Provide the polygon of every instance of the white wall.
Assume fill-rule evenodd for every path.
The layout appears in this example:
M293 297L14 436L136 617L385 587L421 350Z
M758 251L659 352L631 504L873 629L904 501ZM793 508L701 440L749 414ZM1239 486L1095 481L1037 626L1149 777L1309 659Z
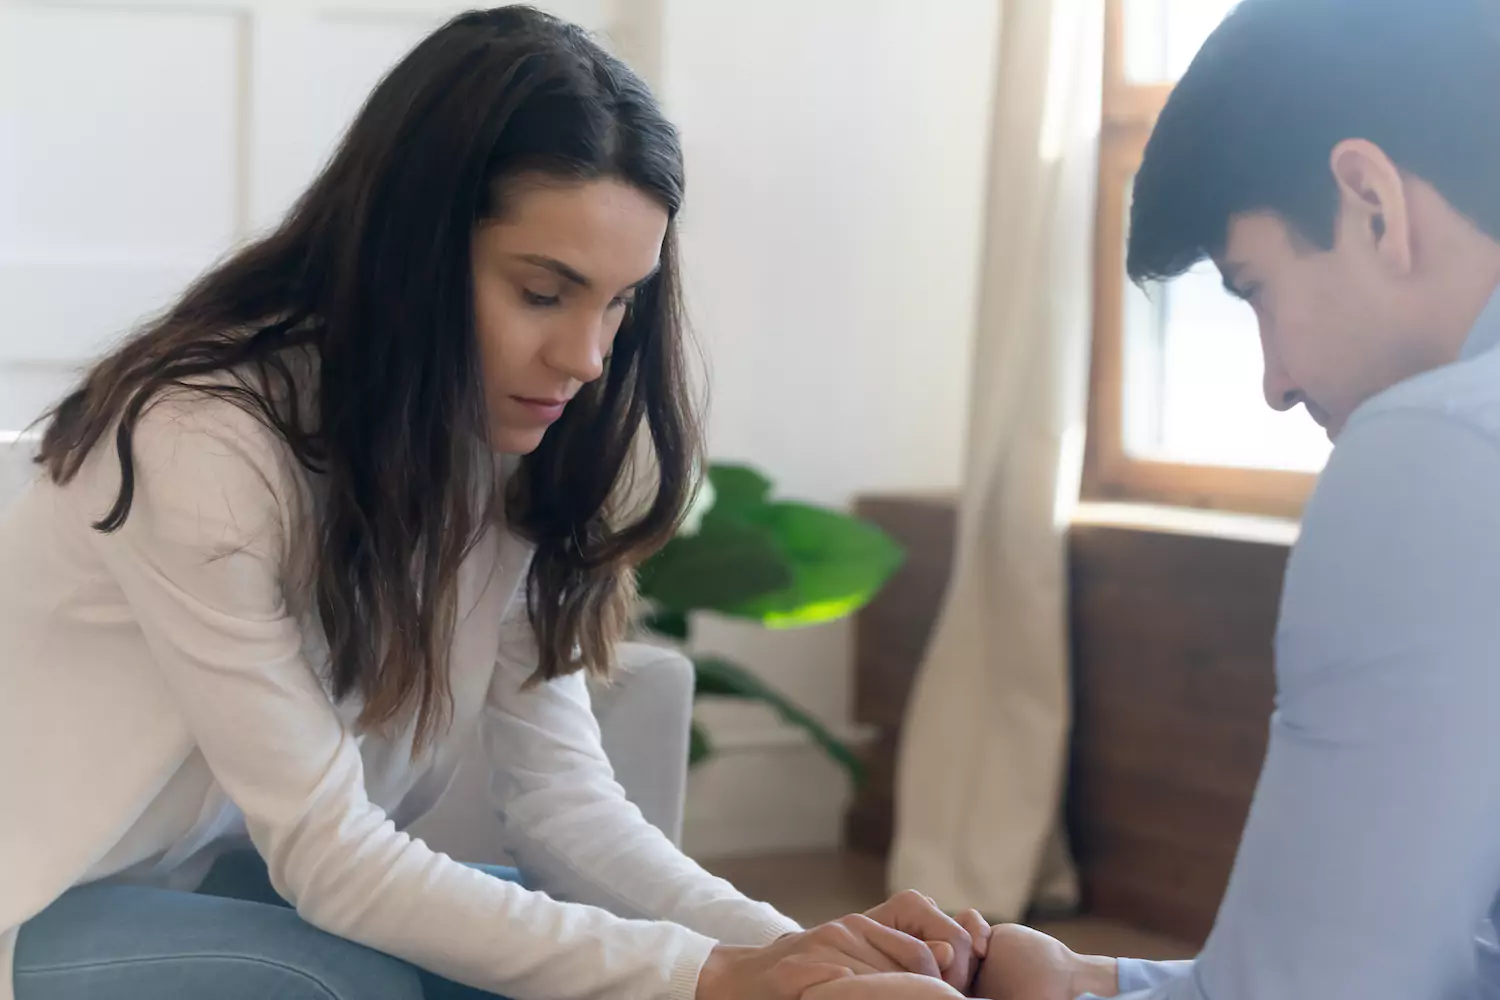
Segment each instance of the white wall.
M276 221L311 179L380 75L442 19L472 4L437 0L0 0L0 433L26 425L71 382L74 369L144 317L166 305L194 275L235 243ZM604 28L607 0L550 0L542 5L590 27Z
M664 0L659 90L685 137L689 190L684 229L690 309L712 373L711 449L715 457L750 461L767 470L788 495L837 504L870 490L947 490L959 484L968 392L967 363L976 295L998 4L991 0ZM837 840L845 789L839 771L758 712L706 712L731 752L695 776L685 837L699 854L833 845ZM849 630L842 625L784 634L708 622L700 624L701 645L738 656L841 729L849 729Z
M29 425L71 385L79 368L143 319L169 304L189 280L235 244L276 222L309 183L380 76L441 20L475 4L452 0L0 0L0 440ZM537 0L537 5L596 30L606 30L619 5L635 9L642 0ZM0 496L33 473L18 451L0 447Z

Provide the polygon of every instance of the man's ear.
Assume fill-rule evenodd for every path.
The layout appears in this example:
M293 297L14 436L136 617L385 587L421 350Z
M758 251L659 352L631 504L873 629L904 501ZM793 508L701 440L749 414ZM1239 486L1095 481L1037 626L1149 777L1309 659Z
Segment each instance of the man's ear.
M1340 142L1331 153L1330 166L1339 191L1340 207L1337 236L1339 241L1374 256L1379 266L1393 276L1405 276L1413 267L1413 236L1405 179L1401 171L1379 146L1361 138Z

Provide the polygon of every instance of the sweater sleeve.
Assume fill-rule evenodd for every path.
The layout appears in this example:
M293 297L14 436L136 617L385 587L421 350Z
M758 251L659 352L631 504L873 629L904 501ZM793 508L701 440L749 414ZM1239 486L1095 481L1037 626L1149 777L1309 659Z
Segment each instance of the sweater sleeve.
M502 642L485 715L485 740L492 768L492 790L506 840L505 846L529 877L547 891L637 917L672 920L727 943L756 947L801 928L766 904L751 901L686 857L627 800L605 754L583 674L578 673L541 684L527 685L537 662L536 644L523 599L516 599L502 630Z
M401 832L367 796L356 736L342 724L302 648L302 636L283 596L293 484L276 440L251 417L227 403L192 400L158 402L137 425L134 446L136 477L133 511L119 531L91 534L101 560L122 588L170 691L220 786L241 811L277 888L307 921L331 933L413 962L442 976L518 1000L582 1000L620 998L690 1000L713 940L670 923L627 920L591 906L561 902L469 869ZM100 447L70 491L84 516L98 517L113 499L120 480L112 447Z

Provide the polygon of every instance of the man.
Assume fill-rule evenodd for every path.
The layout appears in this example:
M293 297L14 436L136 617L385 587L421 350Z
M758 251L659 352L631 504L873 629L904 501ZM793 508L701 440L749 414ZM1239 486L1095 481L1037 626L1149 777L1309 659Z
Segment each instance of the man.
M1164 109L1137 180L1128 268L1136 281L1173 277L1207 256L1221 269L1227 289L1253 306L1261 325L1267 401L1281 411L1301 404L1337 441L1289 565L1276 644L1279 696L1265 765L1226 898L1207 946L1197 962L1157 964L1076 956L1050 938L1017 928L996 929L979 992L1003 1000L1071 1000L1080 993L1137 1000L1442 1000L1500 997L1500 954L1492 921L1500 910L1500 334L1500 0L1245 0L1208 42Z
M1276 642L1279 695L1267 758L1227 896L1207 946L1197 962L1157 963L1079 956L1045 935L1015 926L994 929L974 992L998 1000L1072 1000L1079 996L1151 1000L1500 1000L1500 637L1500 0L1245 0L1206 44L1162 113L1137 179L1129 267L1136 281L1172 277L1208 256L1260 320L1267 401L1278 410L1303 405L1337 442L1289 566ZM887 976L831 981L805 993L804 1000L939 1000L954 993L935 979Z

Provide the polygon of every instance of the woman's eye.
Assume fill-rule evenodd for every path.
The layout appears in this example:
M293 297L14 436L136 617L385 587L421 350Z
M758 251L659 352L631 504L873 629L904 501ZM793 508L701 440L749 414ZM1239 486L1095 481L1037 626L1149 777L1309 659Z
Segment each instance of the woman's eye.
M628 296L618 296L610 302L610 309L616 309L625 308L633 304L635 298L632 294Z
M560 304L560 296L553 295L551 296L538 294L529 290L523 289L522 294L523 301L530 306L539 307L552 307Z

